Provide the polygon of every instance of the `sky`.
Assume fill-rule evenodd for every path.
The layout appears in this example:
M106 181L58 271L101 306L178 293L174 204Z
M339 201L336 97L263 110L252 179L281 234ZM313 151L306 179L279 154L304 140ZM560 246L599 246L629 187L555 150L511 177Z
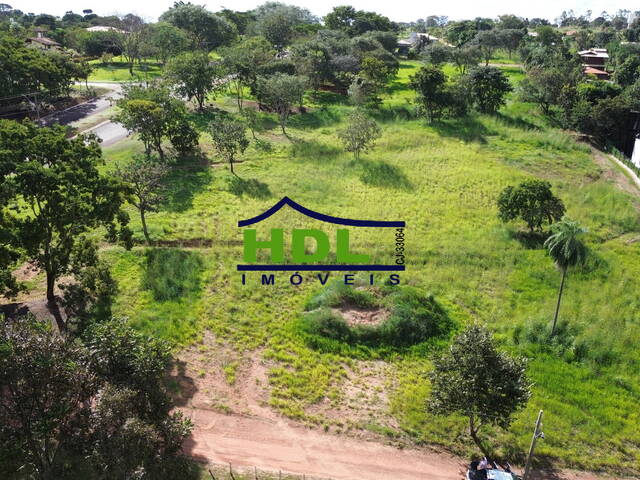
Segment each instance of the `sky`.
M491 0L450 0L429 2L417 0L405 0L396 2L387 0L288 0L281 1L306 8L319 17L329 12L334 6L347 4L359 9L378 12L395 21L411 21L431 15L445 15L454 20L459 19L474 18L479 16L494 18L501 14L510 13L529 18L538 17L554 20L563 10L572 9L581 14L587 10L592 10L595 17L605 10L612 14L619 9L636 10L640 8L640 1L621 0L612 2L605 0L539 0L535 1ZM48 13L60 16L70 10L80 14L85 9L90 9L100 15L135 13L148 21L153 21L173 4L173 0L112 0L97 2L90 0L58 0L54 2L47 0L0 0L26 13ZM208 9L216 11L224 7L239 11L250 10L266 0L190 0L196 4L205 4Z

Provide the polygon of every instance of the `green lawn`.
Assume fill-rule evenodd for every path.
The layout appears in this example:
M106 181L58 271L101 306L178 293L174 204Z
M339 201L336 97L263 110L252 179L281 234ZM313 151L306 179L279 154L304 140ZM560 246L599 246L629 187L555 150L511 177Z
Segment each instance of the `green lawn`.
M150 62L135 63L133 69L133 76L129 70L129 64L121 57L114 57L111 63L106 64L99 60L90 61L94 69L87 80L93 82L117 82L140 81L150 80L159 76L162 74L162 64Z
M518 414L510 432L491 432L492 442L512 459L521 460L527 449L537 412L544 408L544 440L538 443L540 456L560 466L637 473L640 462L640 349L640 256L638 200L617 188L593 161L589 149L561 131L550 128L532 105L515 102L515 96L498 116L477 115L430 124L413 117L412 94L406 87L407 78L420 65L416 62L403 62L398 79L391 84L380 111L373 113L384 130L376 149L355 163L340 147L335 135L351 107L324 93L308 113L291 117L290 140L281 135L271 115L261 114L264 130L258 134L268 147L252 144L236 167L240 179L233 177L225 166L207 167L194 160L177 164L168 182L169 194L162 210L148 217L151 235L176 250L169 262L189 261L176 275L159 268L146 248L103 250L121 286L114 313L127 316L141 329L183 345L199 341L204 330L209 328L219 340L234 346L239 355L261 348L270 362L271 406L288 416L316 425L331 422L313 409L325 397L338 404L344 398L343 379L356 360L352 356L327 353L309 348L296 325L307 300L322 287L308 274L301 286L290 286L288 276L278 275L274 286L260 286L258 275L248 275L245 287L235 269L243 254L238 220L258 215L285 195L311 209L339 217L406 220L408 267L401 281L433 294L458 327L475 320L490 325L505 349L532 358L529 369L535 392L526 410ZM588 243L593 255L588 268L570 273L561 310L562 340L550 345L539 331L552 317L560 275L542 248L529 248L518 240L518 225L502 225L497 218L496 199L503 187L533 176L547 179L567 206L568 214L589 227ZM456 453L471 454L462 417L436 417L425 412L430 362L423 350L384 357L396 373L390 385L390 412L404 432L418 442L442 445ZM261 224L261 228L282 227L312 228L320 224L287 208ZM388 232L379 231L353 237L353 250L370 252L375 259L389 240ZM133 139L105 149L108 165L128 158L142 146ZM201 146L212 161L218 162L204 134ZM130 212L137 239L143 238L135 211ZM232 111L234 98L218 98L219 105ZM200 116L197 123L205 130L208 119ZM506 70L516 83L519 71Z

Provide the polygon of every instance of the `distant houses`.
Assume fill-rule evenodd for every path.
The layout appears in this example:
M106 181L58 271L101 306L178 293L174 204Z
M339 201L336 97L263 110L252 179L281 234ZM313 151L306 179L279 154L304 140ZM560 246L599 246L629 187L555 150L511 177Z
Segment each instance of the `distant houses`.
M121 34L128 33L123 30L116 28L112 26L94 26L86 28L86 31L91 32L112 32L123 33Z
M610 74L606 70L606 63L609 57L607 50L602 48L592 48L578 52L582 62L583 69L583 73L591 75L595 75L598 79L607 80L610 78Z
M57 42L45 36L45 33L47 33L47 29L39 27L36 27L33 32L37 35L34 37L29 37L24 40L29 45L38 48L48 50L59 50L61 45Z
M426 33L412 32L407 38L401 39L397 41L398 54L403 55L407 55L411 49L418 49L424 46L434 42L440 42L444 44L450 46L445 42L439 38Z

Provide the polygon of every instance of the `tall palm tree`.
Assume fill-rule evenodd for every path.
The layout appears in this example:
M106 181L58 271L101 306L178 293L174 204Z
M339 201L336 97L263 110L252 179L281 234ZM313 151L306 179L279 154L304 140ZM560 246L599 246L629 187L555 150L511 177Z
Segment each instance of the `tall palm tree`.
M584 264L587 254L587 248L579 237L588 231L577 222L571 220L565 216L562 220L552 225L551 229L552 235L548 237L544 244L552 258L562 273L562 277L551 332L552 337L555 332L563 290L568 269L575 266Z

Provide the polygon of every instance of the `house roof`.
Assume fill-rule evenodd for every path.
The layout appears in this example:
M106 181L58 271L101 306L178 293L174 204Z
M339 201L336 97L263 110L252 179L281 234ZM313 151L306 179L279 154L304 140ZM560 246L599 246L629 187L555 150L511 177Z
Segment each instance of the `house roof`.
M585 50L578 52L579 55L583 57L605 58L609 58L609 56L606 49L598 48L590 48L592 49Z
M26 40L28 40L32 42L36 42L42 44L46 46L59 46L60 44L49 38L45 37L35 38L37 37L31 37Z
M588 66L584 68L583 73L588 74L601 75L605 75L609 76L609 73L603 70Z

